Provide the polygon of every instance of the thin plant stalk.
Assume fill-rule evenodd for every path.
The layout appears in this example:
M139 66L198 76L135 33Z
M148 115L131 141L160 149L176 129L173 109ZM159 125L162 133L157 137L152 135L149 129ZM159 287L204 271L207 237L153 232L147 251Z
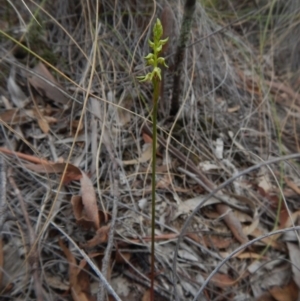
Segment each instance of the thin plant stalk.
M153 41L149 41L149 46L153 49L153 53L149 53L145 58L147 62L147 64L153 67L153 70L146 75L138 77L141 82L151 81L153 85L153 109L152 113L153 129L152 154L152 209L151 232L151 276L150 299L152 301L154 301L154 287L155 265L155 221L156 181L156 155L157 133L157 116L159 93L160 87L160 83L162 79L160 65L167 67L167 66L163 57L159 57L159 55L162 51L163 45L167 44L168 38L161 39L163 32L163 28L161 23L158 18L153 28Z
M155 258L155 215L156 207L155 209L156 199L156 156L157 134L157 112L158 108L159 88L159 81L156 77L153 80L153 109L152 113L153 129L152 153L152 205L151 238L151 283L150 296L150 300L154 300L154 290Z

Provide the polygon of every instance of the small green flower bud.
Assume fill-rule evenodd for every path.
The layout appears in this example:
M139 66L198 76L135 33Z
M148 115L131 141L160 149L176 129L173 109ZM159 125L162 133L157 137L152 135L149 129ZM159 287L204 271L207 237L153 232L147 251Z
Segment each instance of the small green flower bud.
M148 40L148 42L149 46L153 49L155 47L155 43L150 40Z
M146 57L143 58L147 59L145 60L154 59L154 54L153 53L149 53Z
M154 65L155 63L153 59L149 59L148 61L147 59L147 65Z
M154 36L154 40L158 40L156 41L160 40L161 37L163 33L163 28L160 20L158 19L157 19L155 24L154 27L153 32Z
M165 65L163 66L168 67L165 62L165 59L161 57L160 56L157 60L158 64Z
M157 67L154 67L153 71L153 75L157 76L159 79L160 81L161 79L161 68Z
M166 38L159 41L159 42L162 46L166 44L168 42L169 38L169 37Z

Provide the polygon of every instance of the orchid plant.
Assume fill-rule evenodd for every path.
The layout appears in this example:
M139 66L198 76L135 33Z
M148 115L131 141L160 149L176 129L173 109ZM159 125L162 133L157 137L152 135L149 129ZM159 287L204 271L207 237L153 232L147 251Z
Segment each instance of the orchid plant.
M155 253L155 197L156 183L155 179L156 173L156 160L157 128L157 114L159 94L160 83L162 79L160 66L168 67L165 62L164 58L159 56L164 46L167 42L169 38L161 39L163 32L163 27L161 22L158 18L154 24L153 31L153 41L149 40L149 45L153 52L148 54L145 58L147 65L152 66L152 71L148 73L144 76L139 76L138 79L142 82L152 82L153 86L153 109L152 113L153 129L152 156L152 208L151 231L151 277L150 300L153 301L154 299L154 287Z

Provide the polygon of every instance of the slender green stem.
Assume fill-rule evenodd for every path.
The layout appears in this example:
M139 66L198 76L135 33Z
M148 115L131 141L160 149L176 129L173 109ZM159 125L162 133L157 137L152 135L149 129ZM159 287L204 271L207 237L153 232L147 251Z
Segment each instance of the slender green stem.
M153 129L152 156L152 210L151 233L151 277L150 300L154 301L154 287L155 265L155 204L156 200L155 196L156 186L156 159L157 125L157 115L159 94L160 86L160 82L162 78L160 65L167 67L164 57L159 57L159 53L161 52L163 47L167 42L169 38L161 39L163 32L163 28L160 20L158 18L153 29L153 41L149 41L149 46L153 49L153 53L149 53L145 58L147 62L147 64L153 67L153 70L144 76L139 76L140 82L151 81L153 85L153 109L152 113Z
M156 76L153 79L153 87L154 91L153 98L153 110L152 114L153 126L153 130L152 153L152 209L151 232L151 283L150 296L150 300L154 301L154 287L155 265L155 222L156 188L156 156L157 134L157 111L158 107L159 89L159 80Z

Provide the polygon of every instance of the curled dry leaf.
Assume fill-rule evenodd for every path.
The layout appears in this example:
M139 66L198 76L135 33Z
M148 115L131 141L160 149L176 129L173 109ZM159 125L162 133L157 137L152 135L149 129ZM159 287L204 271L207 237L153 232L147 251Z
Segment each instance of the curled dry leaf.
M230 237L226 237L218 236L211 235L213 236L203 236L204 242L205 240L205 245L206 245L212 248L223 249L225 249L231 245L232 245L233 241L234 240Z
M68 99L58 88L62 89L53 76L42 62L39 62L35 67L33 70L37 75L30 75L28 78L29 83L43 96L45 96L55 102L60 103L65 105L68 103ZM38 76L39 75L46 79L45 80Z
M116 263L122 263L120 264L127 263L128 263L131 257L132 253L126 252L127 253L123 252L120 252L118 249L115 253L115 259Z
M59 239L59 244L66 257L69 264L69 276L70 288L72 296L74 300L83 301L90 301L95 299L90 295L90 287L89 276L86 270L85 269L86 262L85 262L79 266L78 266L75 258L71 251L68 248L62 241L63 240Z
M284 246L282 242L278 242L277 240L279 236L276 235L272 235L274 236L262 238L257 244L259 244L264 243L264 244L272 246L272 248L273 248L280 251L284 251ZM258 227L253 231L251 232L251 236L255 238L261 237L262 236L266 234L265 231L264 231Z
M56 173L58 174L63 173L64 169L65 171L66 163L50 163L50 161L47 165L47 163L43 164L25 164L24 166L29 169L36 172L41 173L47 173L51 174ZM79 180L82 178L82 174L81 170L74 165L73 165L69 163L66 170L65 174L63 176L63 183L66 184L74 180Z
M212 283L216 286L220 288L232 287L233 286L236 284L236 281L234 280L229 276L224 274L218 273L212 277L211 282Z
M99 244L105 243L107 242L110 228L110 225L106 225L98 229L95 236L85 244L82 246L85 247L90 248L95 246Z
M269 292L264 292L264 293L256 298L255 301L276 301L271 295Z
M67 246L65 245L61 239L59 239L59 245L61 248L63 252L66 257L69 264L69 276L70 286L71 286L75 285L76 287L77 279L78 269L76 260L74 256Z
M82 201L84 208L85 214L88 218L88 219L92 221L95 229L99 229L100 225L96 195L93 185L91 181L87 175L83 172L82 171L82 176L80 180L81 187Z
M151 297L149 296L151 296L150 289L147 289L144 293L143 298L142 296L142 301L151 301Z
M152 137L151 137L145 133L142 134L142 135L144 142L149 144L152 143L153 139L152 141Z
M35 109L23 110L25 109L9 109L4 111L4 112L0 114L0 123L2 122L6 123L10 125L19 125L30 122L31 121L35 119L39 121L40 117ZM42 119L49 124L52 123L56 123L57 119L51 116L45 115L46 114L45 110L40 109L40 114L44 114Z
M199 195L199 196L187 200L180 203L175 214L174 215L173 220L174 220L179 216L183 214L188 214L192 212L206 197L205 195ZM214 204L216 204L220 202L219 200L213 197L211 197L202 207L208 206Z
M45 274L44 275L45 279L48 285L53 288L56 289L63 291L67 291L69 288L69 284L66 284L67 281L66 280L64 281L57 275L52 275L49 273Z
M10 95L10 97L13 102L18 108L22 108L24 106L24 102L26 98L26 96L22 90L17 83L15 79L16 74L16 70L15 67L12 67L7 83L7 88Z
M151 160L152 156L152 144L148 143L150 144L145 145L145 148L143 152L139 158L137 159L127 160L123 161L123 164L126 165L132 165L140 163L144 163L150 160Z
M243 231L242 226L239 220L235 217L233 213L227 205L221 204L217 204L217 210L220 215L224 215L223 219L226 224L231 231L235 238L242 244L244 244L248 242L248 238L247 237Z
M299 292L299 290L297 286L293 280L289 283L289 284L283 287L276 286L272 287L269 291L273 298L277 301L297 301Z
M40 128L44 134L48 134L50 130L50 128L48 123L46 119L44 118L37 118L37 121Z
M82 201L82 197L79 195L75 195L71 197L71 202L73 210L74 216L78 225L79 225L85 229L89 229L93 227L94 227L94 221L92 220L86 215L83 202ZM107 222L111 217L109 213L106 213L101 210L98 210L99 224L103 221Z
M116 115L117 122L119 126L124 126L130 122L131 120L131 115L128 111L121 108L118 108L117 111L117 117Z
M74 216L78 225L79 225L85 229L89 229L93 227L94 227L94 222L86 216L84 208L84 205L82 201L82 197L78 195L74 195L71 199L71 202L73 209Z
M33 112L30 115L29 112L31 110L24 111L26 110L14 109L9 109L0 114L0 123L2 122L6 123L10 125L20 125L24 123L26 123L32 120Z
M63 177L63 183L67 183L73 180L80 180L81 188L81 200L76 196L72 199L75 217L77 220L81 220L83 223L87 221L92 223L95 229L99 229L100 225L100 221L98 211L97 201L95 191L93 185L91 181L85 173L75 166L71 164L68 164L66 171ZM66 163L50 163L48 164L26 164L25 166L29 169L36 172L45 173L62 173L65 169ZM80 201L82 201L83 208L80 207ZM86 216L82 219L81 218L82 216Z

